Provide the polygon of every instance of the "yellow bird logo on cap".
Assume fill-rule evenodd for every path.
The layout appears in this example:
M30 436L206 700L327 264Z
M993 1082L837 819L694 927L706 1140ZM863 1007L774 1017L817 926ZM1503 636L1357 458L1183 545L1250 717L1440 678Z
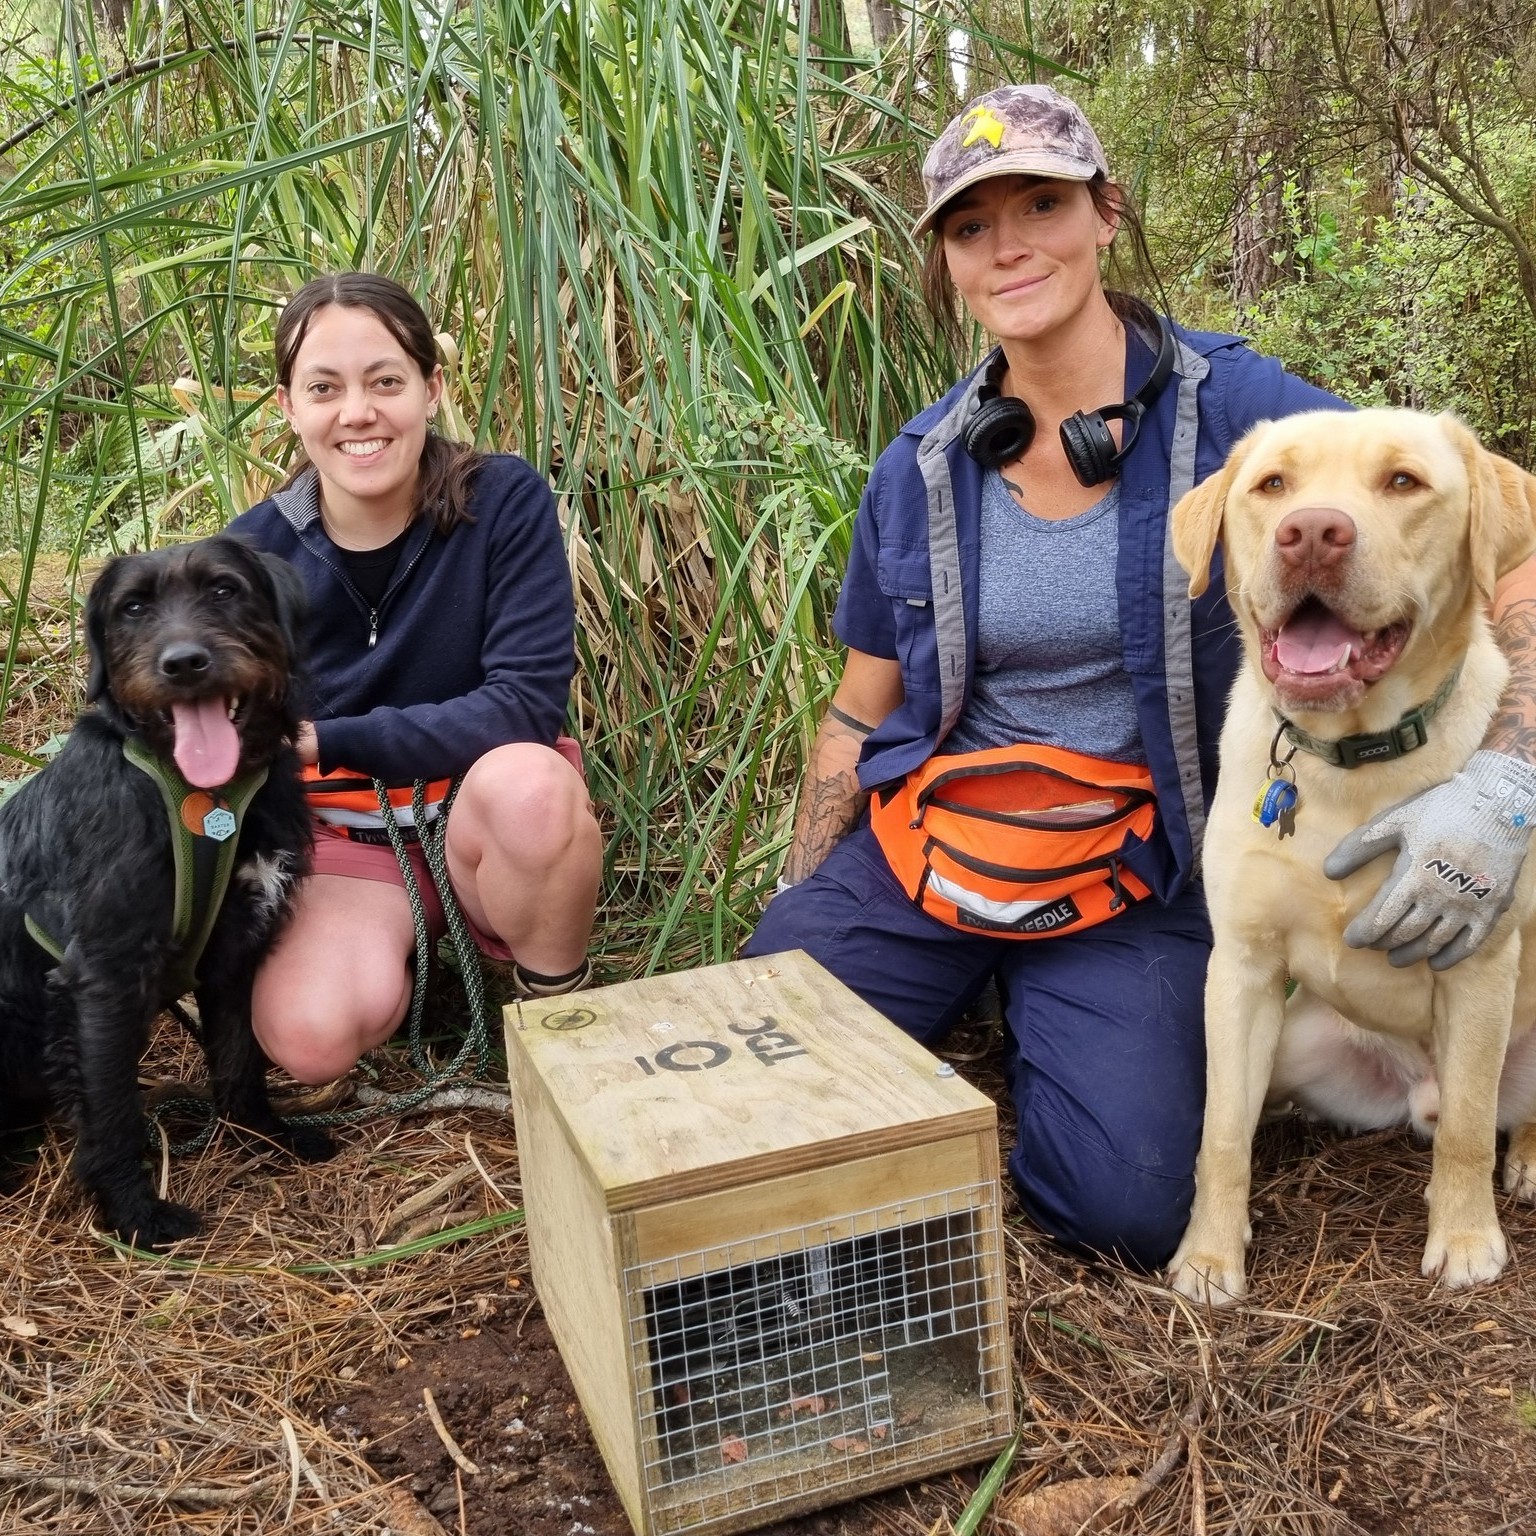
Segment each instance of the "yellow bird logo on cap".
M970 126L962 141L962 148L968 148L983 140L987 141L995 151L1000 148L1006 125L988 107L978 107L968 114L964 121Z

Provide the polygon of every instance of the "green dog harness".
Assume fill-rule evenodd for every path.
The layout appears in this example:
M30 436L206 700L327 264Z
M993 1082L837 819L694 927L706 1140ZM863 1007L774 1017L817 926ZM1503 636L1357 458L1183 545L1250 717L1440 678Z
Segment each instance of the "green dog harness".
M196 970L229 885L243 817L254 795L266 782L268 770L265 766L214 791L191 786L173 763L156 758L136 735L123 740L124 758L154 780L160 791L168 817L174 858L175 886L172 939L183 951L172 979L175 997L194 990L197 984ZM36 942L59 962L64 959L64 947L26 913L24 926Z

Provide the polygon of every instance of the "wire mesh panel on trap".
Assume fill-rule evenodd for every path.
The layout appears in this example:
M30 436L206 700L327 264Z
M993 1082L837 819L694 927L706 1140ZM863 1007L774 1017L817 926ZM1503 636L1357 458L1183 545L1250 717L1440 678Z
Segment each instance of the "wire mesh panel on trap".
M685 1532L726 1514L775 1507L788 1497L841 1483L873 1468L962 1443L994 1418L1008 1394L1007 1366L991 1347L984 1261L998 1241L993 1190L973 1186L929 1196L922 1208L945 1207L944 1214L914 1217L904 1204L634 1267L626 1273L636 1379L649 1381L642 1408L645 1480L659 1531ZM857 1236L832 1237L850 1225Z

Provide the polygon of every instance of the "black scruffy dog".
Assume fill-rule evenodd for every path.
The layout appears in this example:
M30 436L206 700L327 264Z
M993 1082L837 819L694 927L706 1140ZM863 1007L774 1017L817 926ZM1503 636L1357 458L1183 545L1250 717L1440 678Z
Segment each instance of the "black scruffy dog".
M249 1023L253 977L289 912L294 882L309 867L311 824L291 745L298 723L290 696L304 603L299 579L285 563L226 536L153 553L120 557L107 564L90 592L86 617L91 660L86 708L59 756L0 805L0 1134L35 1123L49 1110L65 1114L78 1133L73 1170L111 1228L142 1247L164 1244L199 1230L194 1210L156 1198L143 1163L146 1135L136 1073L154 1018L189 985L191 960L214 1101L223 1119L285 1146L307 1162L329 1156L332 1144L317 1132L286 1128L265 1095L265 1062ZM207 869L234 835L233 865L219 911L184 917L190 889L207 889ZM235 831L232 811L262 768L268 770ZM177 840L187 869L201 868L200 883L177 879ZM195 957L196 937L211 918L206 944ZM185 838L172 827L172 805L188 830ZM27 919L62 957L57 959L27 925Z

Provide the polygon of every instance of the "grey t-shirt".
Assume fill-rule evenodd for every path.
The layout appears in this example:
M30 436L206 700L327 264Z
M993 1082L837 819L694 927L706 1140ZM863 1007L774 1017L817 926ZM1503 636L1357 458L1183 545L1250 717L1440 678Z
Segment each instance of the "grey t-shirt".
M947 754L1017 744L1046 744L1125 763L1145 763L1130 678L1124 670L1115 580L1118 545L1118 482L1093 507L1069 519L1046 520L1021 509L995 469L983 475L977 662L973 692L961 716L938 750Z

